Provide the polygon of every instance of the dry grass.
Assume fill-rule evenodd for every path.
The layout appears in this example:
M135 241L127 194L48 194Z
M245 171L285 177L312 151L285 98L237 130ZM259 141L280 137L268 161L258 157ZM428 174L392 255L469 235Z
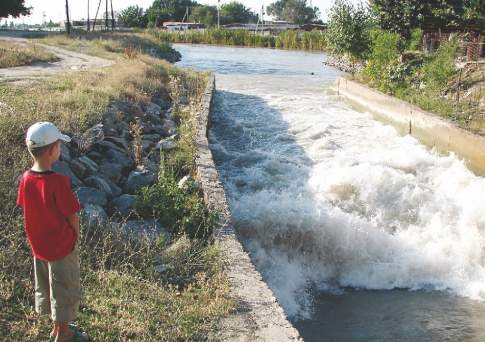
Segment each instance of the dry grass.
M77 323L97 341L203 341L216 328L217 320L233 309L233 302L228 298L229 285L224 273L221 252L217 247L203 245L183 237L168 247L163 240L128 240L117 231L104 227L93 229L82 228L81 256L83 295L80 314ZM25 245L20 219L0 240L0 262L3 270L0 274L0 333L11 341L32 341L45 340L49 333L50 323L47 317L39 317L33 310L33 278L30 254ZM161 263L168 269L163 273L157 272L156 268Z
M146 33L133 33L111 32L106 33L100 32L94 33L77 33L70 37L63 35L51 35L37 41L50 45L59 46L66 49L78 52L85 53L104 58L111 59L117 59L124 56L127 57L137 53L149 55L153 57L162 57L166 54L174 51L169 45Z
M59 60L55 55L36 45L31 43L20 44L4 41L0 41L0 68L4 68L28 65L38 62L53 62Z
M177 243L189 247L180 249L175 255L167 252L171 245L162 240L130 240L120 234L119 230L102 227L93 230L82 226L81 258L84 295L81 312L78 323L98 341L188 341L205 340L220 316L227 314L234 306L228 295L228 287L219 250L213 246L193 240L181 240ZM100 120L112 100L125 100L144 103L154 96L168 97L167 84L171 78L187 74L163 61L139 53L128 58L119 53L115 65L99 71L72 73L33 83L28 87L0 84L0 142L2 149L0 156L0 216L2 232L0 239L0 335L10 341L30 341L47 339L50 323L47 318L38 317L33 310L33 284L32 261L23 231L21 211L15 207L17 177L31 164L23 141L26 128L35 121L46 120L52 121L68 134L78 134ZM167 266L168 271L163 273L156 272L156 266L161 263Z

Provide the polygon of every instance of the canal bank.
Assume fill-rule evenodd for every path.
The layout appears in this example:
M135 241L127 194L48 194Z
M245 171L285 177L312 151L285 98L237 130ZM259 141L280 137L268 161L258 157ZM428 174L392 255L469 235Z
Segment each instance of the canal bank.
M401 134L410 134L428 146L434 148L443 153L453 152L460 156L473 171L480 175L485 175L485 136L474 134L459 127L453 123L423 110L407 102L385 94L359 82L343 77L339 77L332 88L335 92L351 102L357 109L367 111L379 120L394 125Z
M215 77L211 76L204 94L200 110L197 117L197 125L198 129L196 138L197 154L196 159L197 177L202 187L205 201L209 208L219 213L220 227L215 234L215 238L224 252L227 268L227 273L231 287L231 296L237 304L236 312L221 320L216 339L224 341L297 341L301 340L297 331L288 320L286 315L278 303L272 292L263 280L261 275L255 268L248 254L244 250L235 233L233 222L223 185L220 181L209 146L208 137L208 132L210 128L210 114L212 107L215 90Z

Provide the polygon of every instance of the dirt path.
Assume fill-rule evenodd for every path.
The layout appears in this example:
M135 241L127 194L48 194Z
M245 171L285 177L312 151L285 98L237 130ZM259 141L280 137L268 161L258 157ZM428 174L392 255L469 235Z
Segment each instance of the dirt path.
M109 66L114 63L112 61L97 57L70 51L57 47L41 44L35 44L56 55L60 60L56 62L39 62L31 65L8 68L0 68L0 81L12 81L50 76L62 72L69 72ZM24 44L29 43L28 39L0 36L0 40L8 41L13 43Z

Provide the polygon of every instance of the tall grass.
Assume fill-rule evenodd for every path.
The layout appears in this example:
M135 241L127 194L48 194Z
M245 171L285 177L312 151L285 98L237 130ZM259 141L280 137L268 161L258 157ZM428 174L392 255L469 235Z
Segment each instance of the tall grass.
M221 29L214 28L201 31L196 31L192 30L180 32L169 32L161 30L150 30L149 32L160 40L175 43L209 44L220 45L230 45L252 47L261 47L306 50L324 50L326 45L323 33L318 31L309 32L301 31L285 31L276 36L270 35L263 35L252 31Z
M58 57L41 47L31 43L24 43L20 44L4 41L0 41L0 68L4 68L28 65L38 62L53 62L58 60Z

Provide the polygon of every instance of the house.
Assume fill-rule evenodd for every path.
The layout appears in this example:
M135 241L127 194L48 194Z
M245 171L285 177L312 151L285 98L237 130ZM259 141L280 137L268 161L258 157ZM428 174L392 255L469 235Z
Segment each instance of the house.
M423 37L422 39L424 52L428 53L436 50L439 46L441 42L448 41L453 36L458 36L461 44L461 51L464 57L465 55L468 61L475 61L483 57L485 52L484 46L485 42L485 37L481 32L481 27L478 25L469 24L459 27L451 27L437 28L432 25L425 25L423 28Z
M201 29L205 28L205 25L200 23L182 22L164 22L162 27L168 31L183 31L197 29Z

